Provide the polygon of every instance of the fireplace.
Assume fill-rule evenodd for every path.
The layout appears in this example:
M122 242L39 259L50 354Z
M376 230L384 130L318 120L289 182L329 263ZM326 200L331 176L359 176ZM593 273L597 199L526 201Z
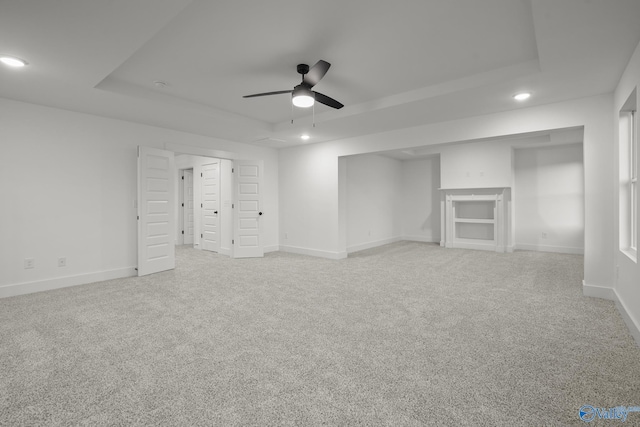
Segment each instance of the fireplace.
M511 189L507 187L501 188L445 189L441 189L441 246L449 248L459 248L485 250L500 252L513 252L511 212Z

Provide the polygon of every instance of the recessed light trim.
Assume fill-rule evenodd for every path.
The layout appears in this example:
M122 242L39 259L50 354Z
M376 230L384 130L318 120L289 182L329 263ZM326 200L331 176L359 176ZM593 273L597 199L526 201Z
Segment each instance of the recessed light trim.
M0 55L0 62L8 66L15 68L20 68L26 66L28 63L24 60L13 56L7 55Z
M514 95L513 96L514 99L518 101L523 101L528 99L531 97L531 93L529 92L522 92Z

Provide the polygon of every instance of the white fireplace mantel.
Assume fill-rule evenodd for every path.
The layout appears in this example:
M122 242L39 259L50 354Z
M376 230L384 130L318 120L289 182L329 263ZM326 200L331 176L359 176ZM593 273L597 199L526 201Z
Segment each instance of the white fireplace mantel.
M499 252L513 252L513 239L511 227L511 190L508 186L498 188L491 188L441 189L441 246L449 248L458 248L487 250Z

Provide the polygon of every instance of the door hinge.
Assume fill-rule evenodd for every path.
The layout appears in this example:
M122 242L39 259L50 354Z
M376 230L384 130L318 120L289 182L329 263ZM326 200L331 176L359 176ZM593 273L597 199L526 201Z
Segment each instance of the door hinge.
M203 204L201 202L201 208L203 208Z
M184 207L184 203L180 204L183 206L181 207Z
M232 168L232 173L234 173L234 168Z
M203 234L201 234L201 238L203 238Z
M182 230L182 234L184 235L184 230Z
M183 175L181 179L184 180L184 176Z
M234 240L232 238L232 244L234 244Z
M234 204L232 204L232 210L234 208Z
M139 220L139 216L137 216L137 220Z
M203 173L201 173L201 177L203 177Z

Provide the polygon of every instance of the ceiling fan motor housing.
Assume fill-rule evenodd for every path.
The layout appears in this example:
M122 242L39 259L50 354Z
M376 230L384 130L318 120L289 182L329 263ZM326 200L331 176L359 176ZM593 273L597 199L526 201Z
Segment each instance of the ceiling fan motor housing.
M306 75L309 71L309 65L305 64L298 64L297 67L297 71L299 74Z

